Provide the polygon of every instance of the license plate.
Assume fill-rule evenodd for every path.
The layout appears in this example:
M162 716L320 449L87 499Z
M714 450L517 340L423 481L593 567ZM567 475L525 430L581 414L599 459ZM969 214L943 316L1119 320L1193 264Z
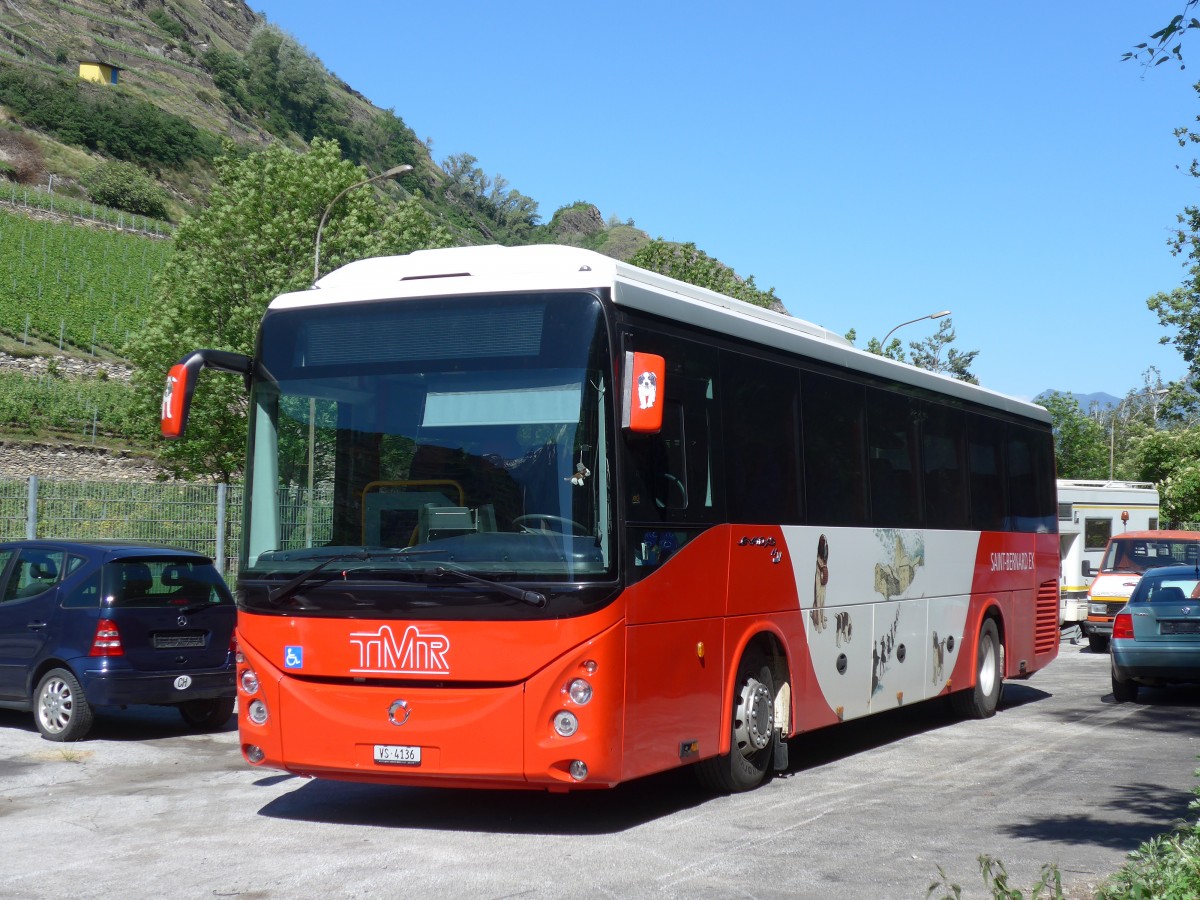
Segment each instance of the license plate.
M1160 623L1162 634L1200 634L1200 621L1165 621Z
M421 746L385 745L374 745L374 762L382 764L418 766L421 762Z

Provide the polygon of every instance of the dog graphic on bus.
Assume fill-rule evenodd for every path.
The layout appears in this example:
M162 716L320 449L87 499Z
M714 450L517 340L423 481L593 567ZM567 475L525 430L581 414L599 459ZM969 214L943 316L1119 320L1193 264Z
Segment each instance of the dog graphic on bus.
M656 402L657 390L657 375L652 371L644 371L637 376L637 388L639 405L639 409L646 409L653 408Z
M814 601L810 616L813 627L819 632L823 632L827 626L827 617L825 611L826 588L828 583L829 574L828 561L829 550L827 538L822 534L818 541L814 579Z

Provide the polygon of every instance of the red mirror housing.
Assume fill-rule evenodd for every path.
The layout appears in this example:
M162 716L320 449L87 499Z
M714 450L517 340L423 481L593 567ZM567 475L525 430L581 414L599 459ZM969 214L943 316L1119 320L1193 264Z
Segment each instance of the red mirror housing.
M665 361L663 357L653 354L634 352L626 352L625 359L623 394L623 426L636 433L656 433L661 430L663 415L662 411L665 395Z
M248 384L254 361L244 354L215 350L196 350L184 357L170 369L165 383L160 416L160 431L163 437L173 440L182 437L185 430L195 385L201 369L207 367L243 375Z
M182 361L172 367L167 376L161 404L160 431L164 438L177 439L182 436L186 422L186 416L190 406L190 394L194 387L189 381L189 375L186 367Z

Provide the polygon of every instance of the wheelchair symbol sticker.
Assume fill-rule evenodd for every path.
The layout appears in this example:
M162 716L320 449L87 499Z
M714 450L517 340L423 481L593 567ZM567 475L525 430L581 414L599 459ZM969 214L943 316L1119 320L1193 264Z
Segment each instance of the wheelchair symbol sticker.
M285 649L285 668L292 669L298 669L303 667L303 648L300 646L287 646Z

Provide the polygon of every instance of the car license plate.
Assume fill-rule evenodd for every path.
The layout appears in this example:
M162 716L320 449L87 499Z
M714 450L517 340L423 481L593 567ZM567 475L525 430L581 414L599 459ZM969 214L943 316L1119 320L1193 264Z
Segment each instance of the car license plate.
M1200 634L1200 621L1162 621L1160 634Z
M374 745L374 762L383 764L416 766L421 764L421 746L385 745Z

